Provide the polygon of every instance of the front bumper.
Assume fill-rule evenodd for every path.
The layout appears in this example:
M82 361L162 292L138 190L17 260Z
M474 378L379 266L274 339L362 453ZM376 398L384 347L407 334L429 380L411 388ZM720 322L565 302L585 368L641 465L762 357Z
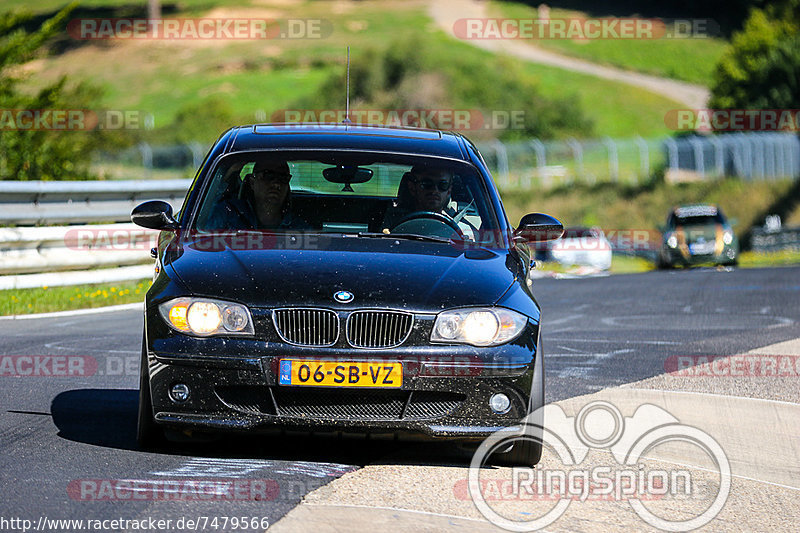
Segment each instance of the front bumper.
M538 326L530 324L519 338L503 346L479 349L467 346L411 347L400 350L367 351L273 346L263 341L248 339L188 339L156 327L149 334L148 360L151 394L156 422L170 428L216 431L335 433L414 439L481 439L502 428L517 425L532 407L531 398L543 375L540 358L536 357ZM321 360L398 361L403 364L403 383L401 389L369 389L306 387L278 385L278 363L280 359L294 357ZM494 413L489 406L489 397L498 392L506 394L512 402L509 411L503 414ZM177 382L187 385L191 395L184 403L170 399L169 391Z
M715 264L730 264L736 261L738 254L737 247L729 245L724 245L720 253L698 254L691 253L688 249L672 248L665 246L660 251L662 264L688 266L712 263Z

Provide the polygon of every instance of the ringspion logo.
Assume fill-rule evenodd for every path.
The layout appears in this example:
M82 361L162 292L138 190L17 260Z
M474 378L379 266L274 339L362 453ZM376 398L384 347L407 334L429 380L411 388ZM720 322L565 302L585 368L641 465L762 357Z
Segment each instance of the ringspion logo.
M478 511L493 524L509 531L535 531L549 526L561 517L573 502L598 501L626 502L643 521L656 528L671 531L689 531L706 525L717 516L726 503L731 487L730 463L723 449L711 435L695 427L683 424L666 410L651 404L641 404L628 418L614 405L605 401L592 401L583 406L575 416L568 416L558 404L549 404L528 415L518 426L499 430L483 441L471 460L466 488ZM546 466L510 468L509 477L498 477L497 470L483 468L491 456L515 445L540 444L550 455ZM675 464L667 469L661 462L647 459L664 447L677 442L701 459L702 469ZM512 520L496 505L509 500L530 502L523 520ZM647 503L664 501L670 504L671 512L664 517L663 507ZM601 461L586 460L593 450L603 450ZM463 496L463 483L455 483L455 497ZM691 504L696 501L703 502L699 507ZM715 474L710 482L707 473Z

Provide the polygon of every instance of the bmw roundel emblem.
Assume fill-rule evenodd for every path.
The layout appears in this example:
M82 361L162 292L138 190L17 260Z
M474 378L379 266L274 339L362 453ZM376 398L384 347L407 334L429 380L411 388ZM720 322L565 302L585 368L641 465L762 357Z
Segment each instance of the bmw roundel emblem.
M348 303L353 302L354 296L351 292L347 291L339 291L334 294L335 300L341 303Z

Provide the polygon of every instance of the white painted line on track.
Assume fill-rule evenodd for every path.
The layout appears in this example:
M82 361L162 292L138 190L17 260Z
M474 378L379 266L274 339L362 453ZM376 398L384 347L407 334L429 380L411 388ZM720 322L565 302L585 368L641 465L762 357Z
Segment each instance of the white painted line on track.
M125 304L110 306L62 311L57 312L19 315L0 316L0 320L27 320L51 318L68 317L90 314L134 310L143 310L143 303L132 303L130 304Z
M768 402L774 404L780 404L785 405L798 406L798 404L794 402L750 397L738 395L688 391L678 390L670 390L647 388L637 387L627 384L623 384L618 387L630 390L651 391L672 394L682 394L697 395L721 398L735 398L739 400L745 400L759 402ZM601 392L607 391L611 389L604 389Z
M315 502L304 504L306 505L334 507L361 508L366 509L374 509L412 513L425 515L436 516L461 520L466 520L486 524L486 520L449 514L403 508L384 506L374 506L354 504L330 503Z

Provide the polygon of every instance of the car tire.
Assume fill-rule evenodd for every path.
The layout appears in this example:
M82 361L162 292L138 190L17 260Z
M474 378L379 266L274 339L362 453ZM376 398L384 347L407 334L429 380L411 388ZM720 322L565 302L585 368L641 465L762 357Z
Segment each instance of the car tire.
M493 454L489 462L495 465L504 466L532 467L540 462L542 454L542 444L529 437L530 438L519 439L515 441L513 446L509 451Z
M137 432L136 436L138 445L141 450L148 450L157 448L165 443L164 430L156 424L154 419L149 376L147 361L147 351L146 342L143 337L142 346L142 353L140 369L139 394L137 428Z

